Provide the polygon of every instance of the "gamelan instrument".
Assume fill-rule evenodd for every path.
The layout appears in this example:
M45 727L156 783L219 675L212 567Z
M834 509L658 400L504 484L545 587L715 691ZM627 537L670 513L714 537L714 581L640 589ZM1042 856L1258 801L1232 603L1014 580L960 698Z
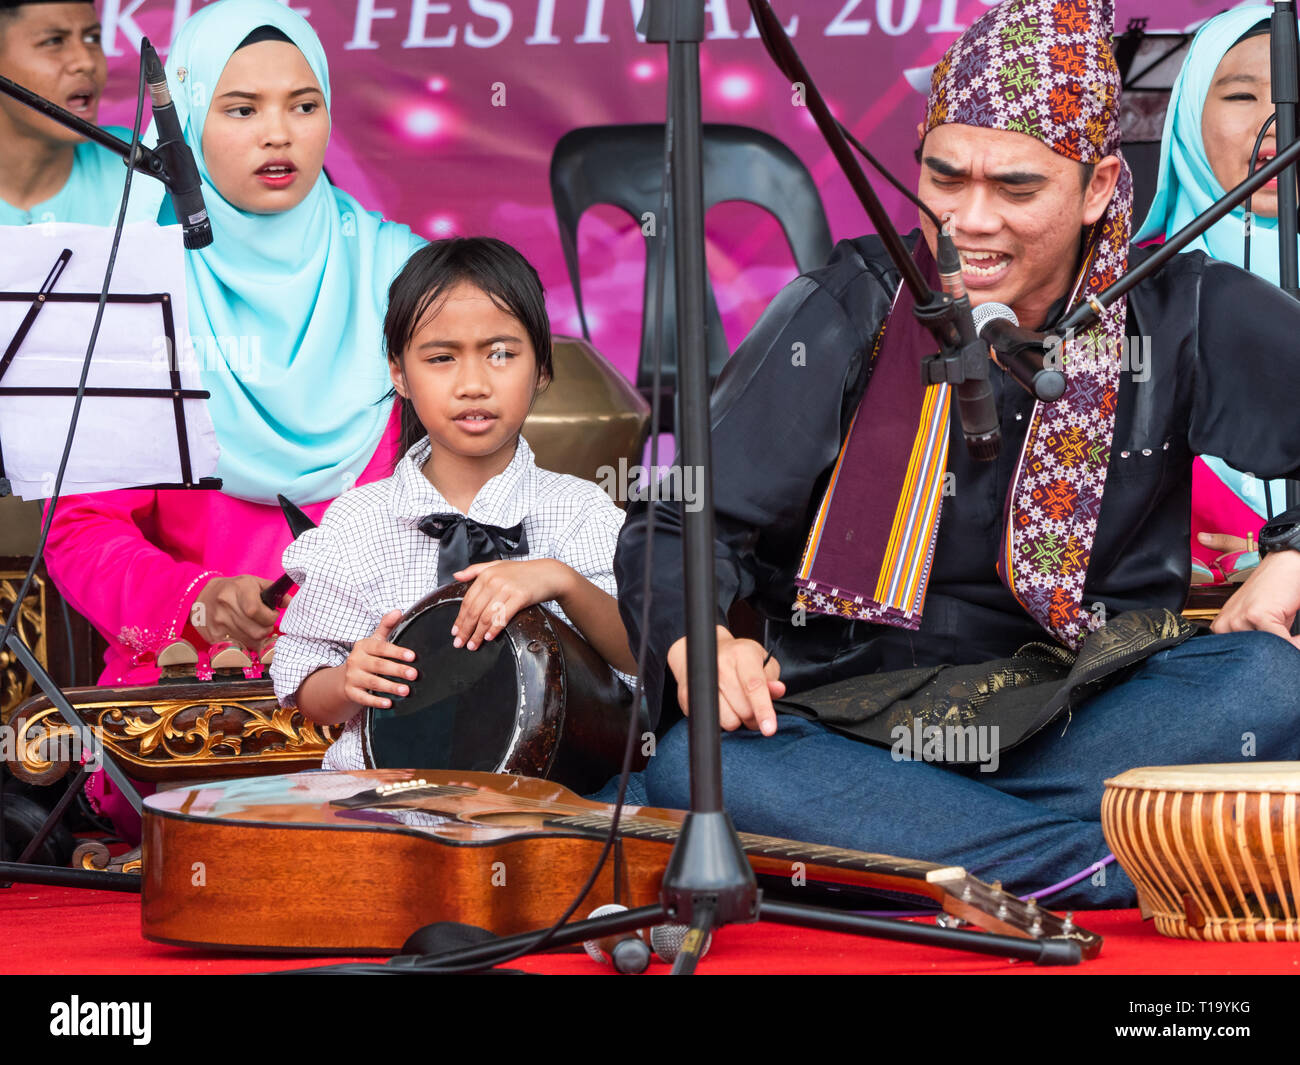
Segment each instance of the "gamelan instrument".
M405 697L393 697L391 707L366 709L362 737L364 759L369 768L395 768L412 765L506 773L557 780L579 792L595 791L621 767L633 695L598 654L575 630L539 604L520 611L493 640L483 642L475 651L453 647L451 629L469 585L457 583L439 589L412 607L395 629L389 641L414 651L417 675Z
M1241 763L1135 768L1105 782L1101 823L1107 840L1118 861L1135 884L1144 917L1153 917L1158 931L1171 937L1219 941L1300 940L1300 835L1297 824L1300 793L1300 763L1284 762Z
M475 772L368 770L359 772L303 773L180 788L145 799L142 930L147 939L181 945L359 954L396 952L416 929L439 920L470 923L503 935L546 927L560 916L595 864L614 808L582 798L555 782ZM1097 955L1102 939L1072 923L969 876L960 868L741 833L739 838L756 873L925 896L939 903L947 913L991 932L1028 938L1065 937L1078 941L1085 958ZM618 842L578 913L615 901L633 908L654 903L684 813L671 810L629 806L620 821Z

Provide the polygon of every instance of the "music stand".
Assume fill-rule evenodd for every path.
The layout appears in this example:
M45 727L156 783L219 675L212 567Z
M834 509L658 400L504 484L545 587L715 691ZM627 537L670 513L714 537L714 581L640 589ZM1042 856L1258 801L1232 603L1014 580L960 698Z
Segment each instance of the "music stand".
M50 319L60 317L54 308L67 307L66 317L76 305L100 304L100 292L63 290L59 284L75 257L88 265L70 274L71 288L89 282L89 271L99 269L97 252L111 232L98 227L50 225L33 236L33 227L22 227L13 240L50 249L66 242L78 248L63 246L35 291L11 288L0 292L0 322L14 303L23 314L0 351L0 397L70 398L81 395L120 403L133 400L163 401L169 404L176 451L174 463L137 456L132 468L144 472L153 469L158 479L145 475L123 483L93 475L77 481L77 492L132 487L155 489L219 489L221 480L209 475L216 462L215 432L205 410L187 409L187 404L211 395L187 379L179 353L189 349L183 299L165 291L149 291L148 274L185 277L178 239L152 225L130 227L123 243L134 246L135 262L125 268L127 287L144 291L114 291L103 297L107 307L153 309L158 317L154 335L166 348L165 382L76 387L45 383L13 384L20 376L14 367L24 348L60 348L62 339ZM66 790L16 862L0 862L0 882L15 881L139 892L138 875L41 866L29 862L62 816L89 769L84 761ZM95 734L34 655L15 625L4 643L55 706L93 763L99 764L138 814L142 811L142 798ZM41 498L48 494L43 478L32 476L33 455L24 454L25 466L11 481L0 441L0 496L18 493ZM150 333L127 332L122 322L120 330L129 349ZM39 255L29 248L20 261L40 263ZM0 829L3 833L3 792L0 788ZM21 592L13 605L15 614L22 609ZM92 423L89 450L96 450ZM81 335L74 329L65 343Z

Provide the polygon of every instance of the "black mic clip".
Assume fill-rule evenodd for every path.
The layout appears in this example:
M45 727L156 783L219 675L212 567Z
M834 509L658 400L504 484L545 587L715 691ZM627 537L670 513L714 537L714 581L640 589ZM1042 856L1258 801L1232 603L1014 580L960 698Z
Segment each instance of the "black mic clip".
M175 215L182 228L184 247L191 250L206 247L213 242L211 223L202 197L201 180L192 150L185 140L167 82L164 67L148 38L143 38L140 46L142 63L151 98L158 141L148 162L149 170L168 187Z
M931 301L913 308L916 318L933 333L948 338L943 351L923 357L921 361L921 379L923 385L946 383L955 386L971 381L987 381L989 376L988 346L976 336L966 337L960 324L964 317L968 319L972 316L968 296L955 300L950 295L935 292Z

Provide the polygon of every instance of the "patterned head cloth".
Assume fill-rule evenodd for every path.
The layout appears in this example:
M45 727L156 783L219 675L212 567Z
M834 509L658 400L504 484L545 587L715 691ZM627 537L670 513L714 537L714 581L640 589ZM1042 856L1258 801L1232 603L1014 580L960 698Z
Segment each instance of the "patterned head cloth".
M1121 79L1111 48L1113 6L1110 0L1008 0L982 15L947 52L933 71L926 120L926 132L946 122L1027 134L1065 157L1083 163L1094 163L1120 147L1119 102Z
M978 19L936 66L927 113L927 130L945 122L1024 133L1069 159L1089 164L1120 151L1119 101L1121 80L1111 47L1114 14L1112 0L1007 0ZM1086 631L1102 624L1083 604L1083 586L1101 505L1112 440L1126 313L1122 299L1090 330L1066 343L1067 391L1058 403L1037 405L1021 463L1010 488L1010 519L1004 532L999 574L1026 609L1067 644L1076 647ZM1126 267L1132 220L1132 179L1124 162L1117 189L1104 215L1085 237L1083 264L1070 302L1097 294L1120 276Z
M1066 391L1057 403L1037 404L1010 488L998 568L999 575L1029 614L1066 645L1074 648L1103 621L1083 601L1084 584L1100 510L1112 442L1125 322L1125 301L1119 300L1087 332L1066 339L1063 352ZM1119 153L1119 74L1111 50L1112 0L1006 0L980 17L948 51L933 71L925 130L947 123L1023 133L1071 160L1089 164ZM801 602L816 612L918 628L937 532L949 405L946 385L930 387L915 437L907 430L908 457L899 468L897 518L882 531L883 548L877 553L864 549L866 513L831 497L837 482L862 483L839 475L849 465L869 479L884 467L880 457L894 445L888 439L869 439L881 423L875 412L855 421L816 520L797 580ZM1071 305L1106 289L1126 268L1132 209L1132 178L1123 160L1115 194L1101 218L1084 232L1079 270L1069 295ZM884 365L907 331L912 306L905 291L898 298L877 357L873 381L890 379ZM845 538L854 545L853 559L839 564L835 544Z

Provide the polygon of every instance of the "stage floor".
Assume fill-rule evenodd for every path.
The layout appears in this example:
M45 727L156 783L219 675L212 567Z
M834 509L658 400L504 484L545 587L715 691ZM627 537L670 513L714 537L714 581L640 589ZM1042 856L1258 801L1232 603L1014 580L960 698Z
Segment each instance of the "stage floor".
M1100 911L1075 915L1080 924L1106 939L1100 957L1077 967L1043 968L1027 963L769 924L731 927L720 932L700 967L701 973L848 974L1166 974L1232 975L1300 973L1300 943L1208 944L1165 938L1139 919L1137 911ZM254 956L174 947L149 942L141 936L138 895L18 884L0 891L0 974L231 974L294 969L349 960L308 956ZM510 967L536 973L592 975L611 971L580 954L539 955L510 963ZM655 961L648 972L666 974L669 967Z

